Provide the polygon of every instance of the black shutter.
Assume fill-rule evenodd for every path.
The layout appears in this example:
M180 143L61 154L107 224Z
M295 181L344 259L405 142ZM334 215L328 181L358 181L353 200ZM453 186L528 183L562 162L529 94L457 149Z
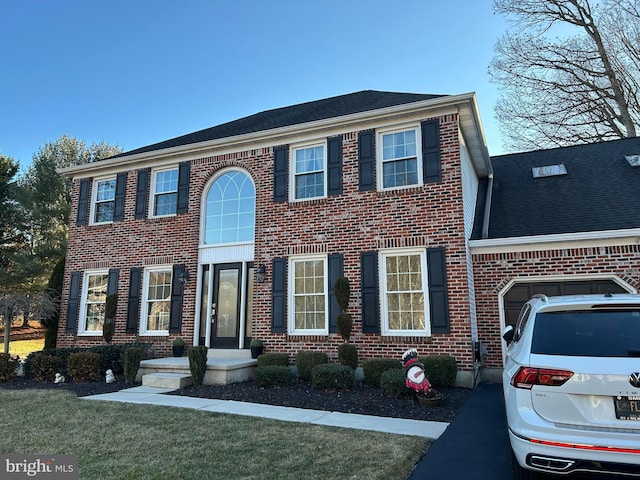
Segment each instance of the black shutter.
M80 181L78 202L77 221L77 226L81 226L87 224L87 214L89 203L89 179L82 179Z
M279 146L274 148L274 179L273 202L286 202L288 198L288 147L286 144L285 146Z
M136 190L135 219L145 218L147 215L147 200L149 184L150 168L138 170L138 174Z
M275 258L272 262L272 301L271 324L271 332L276 333L286 333L287 309L287 259L283 258Z
M376 180L375 175L376 171L375 158L375 131L371 130L358 133L358 140L359 177L359 191L376 190Z
M181 331L183 300L183 286L179 275L185 271L185 265L174 265L173 268L170 315L169 328L169 333L180 333Z
M107 295L116 294L118 289L119 269L110 269L108 275Z
M340 308L337 302L334 289L335 284L338 278L343 275L343 254L333 254L328 256L328 280L329 302L329 332L334 333L338 332L337 323L337 317L340 312Z
M178 183L177 202L176 213L179 214L187 213L189 205L189 195L190 173L190 162L183 162L179 164Z
M77 323L80 299L81 277L81 272L73 272L71 275L68 301L67 306L67 315L65 327L65 332L75 332Z
M444 247L427 248L427 264L428 272L430 312L431 328L432 334L445 334L450 333L447 284L445 251Z
M137 333L139 322L140 308L141 288L143 269L141 268L131 268L130 272L129 289L127 309L127 314L126 333L131 334Z
M327 159L328 165L327 169L328 185L327 192L329 196L342 194L343 190L342 181L342 138L339 136L329 138L327 142Z
M126 172L120 172L117 176L115 196L114 209L113 221L122 221L124 218L124 208L126 188L127 174Z
M362 329L363 333L379 333L380 331L378 295L379 297L378 274L378 257L377 252L361 252L361 284L362 306Z
M421 122L422 142L423 177L424 183L441 182L441 164L439 126L439 119L432 120Z

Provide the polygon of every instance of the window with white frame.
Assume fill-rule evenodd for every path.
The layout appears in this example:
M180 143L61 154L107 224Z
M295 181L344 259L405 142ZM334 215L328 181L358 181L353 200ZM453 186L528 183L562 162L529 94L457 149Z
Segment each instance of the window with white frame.
M387 189L418 185L422 182L422 162L419 139L420 135L419 127L415 127L379 132L378 143L378 171L382 173L380 180L380 189Z
M289 333L304 335L328 335L327 261L326 256L304 256L290 259L289 272L290 312Z
M91 223L96 224L113 222L115 206L116 178L111 178L107 179L98 179L94 181L92 192L91 215Z
M171 266L147 267L144 272L143 292L143 296L141 318L141 335L168 335L171 306L171 292L173 268Z
M428 336L431 332L429 318L428 289L426 254L425 249L401 249L381 252L380 265L381 271L380 280L381 284L382 330L383 335L395 335Z
M175 215L177 208L178 184L178 168L172 168L170 169L154 170L152 176L150 209L152 217Z
M292 167L293 197L294 200L299 200L324 197L326 193L326 146L323 142L319 144L301 146L292 148L293 168Z
M78 332L81 335L102 335L105 313L105 306L107 293L108 279L108 270L101 271L88 271L84 273L83 282L79 323Z

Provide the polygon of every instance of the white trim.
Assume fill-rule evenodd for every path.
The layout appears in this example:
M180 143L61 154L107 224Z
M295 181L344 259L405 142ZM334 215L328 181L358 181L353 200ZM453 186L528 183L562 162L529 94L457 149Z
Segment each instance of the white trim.
M475 165L480 175L491 173L491 169L484 131L481 121L475 92L441 97L337 117L218 139L107 159L97 162L60 169L61 174L77 178L89 176L97 172L115 172L145 167L175 164L179 159L183 161L193 160L211 156L290 143L310 136L317 137L320 132L327 137L354 130L381 127L396 119L418 119L458 113L460 117L460 127L464 136Z
M176 171L177 176L175 193L176 195L176 210L177 208L177 201L179 177L179 169L177 165L167 167L157 168L151 169L151 178L149 196L149 201L148 218L163 218L177 216L176 211L170 214L160 215L154 215L155 205L157 192L156 191L156 181L158 173L172 171ZM162 194L174 193L173 192L162 192Z
M89 286L88 278L91 276L105 275L107 282L105 286L105 304L106 302L106 288L108 288L109 269L97 269L95 270L87 270L83 272L82 283L80 306L80 310L78 320L78 336L103 336L103 330L92 330L90 331L86 330L87 324L86 312L87 308L88 285Z
M328 165L328 147L326 137L325 139L312 142L299 143L289 146L289 180L289 198L290 202L300 202L318 199L327 197ZM300 150L309 149L321 146L323 150L322 170L323 184L323 192L320 196L297 198L296 195L296 179L298 175L302 175L314 173L320 173L319 171L311 172L296 172L296 164L295 151Z
M140 336L169 336L169 330L147 330L148 324L148 304L149 278L151 272L169 272L171 277L169 285L172 289L173 277L173 265L156 265L152 266L144 267L143 278L143 290L141 298L140 324L139 333ZM171 305L171 290L169 296L169 305Z
M96 207L97 201L98 183L112 180L116 182L114 188L114 196L112 200L111 200L114 204L114 215L115 213L115 201L117 186L117 176L105 176L103 177L94 178L91 185L91 195L89 225L102 225L109 224L113 223L113 217L111 221L97 222L95 221Z
M619 245L631 245L640 243L640 229L627 229L623 230L596 231L532 236L525 236L493 239L473 240L469 241L472 254L482 254L547 250L556 249L578 248Z
M426 337L431 336L429 293L426 250L423 248L402 248L400 249L389 249L379 251L378 258L380 275L379 276L380 308L382 318L381 325L381 336L399 336ZM385 259L388 257L400 256L401 255L420 255L421 272L424 300L424 316L425 328L422 330L393 330L389 328L388 320L387 287L386 264Z
M423 185L424 181L423 177L422 138L420 123L407 123L392 125L383 129L376 130L376 155L377 187L378 191L392 191L405 189ZM384 186L383 164L387 162L383 161L383 136L395 133L405 132L411 130L415 131L415 138L417 178L417 183L413 184L388 187ZM388 162L403 160L403 157L396 160L388 160Z
M287 296L288 308L288 334L292 336L328 336L329 332L329 302L328 279L328 256L326 255L303 255L290 257L288 261L288 292ZM325 324L324 329L295 329L295 300L294 296L295 276L295 263L306 261L316 261L319 260L323 262L323 272L324 278L323 285Z
M625 281L614 274L608 274L565 275L543 275L519 277L512 278L507 284L502 287L497 296L499 311L500 332L503 331L506 325L506 315L504 305L504 297L515 284L524 284L548 282L563 282L576 281L585 282L599 280L607 280L615 282L630 293L638 293L637 289ZM501 345L503 366L504 365L506 352L506 343L499 338Z

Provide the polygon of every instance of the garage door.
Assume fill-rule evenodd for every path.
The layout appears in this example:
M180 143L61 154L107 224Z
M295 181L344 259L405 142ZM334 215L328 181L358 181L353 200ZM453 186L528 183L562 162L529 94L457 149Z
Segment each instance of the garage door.
M571 295L617 293L628 293L623 287L611 280L594 280L592 281L550 282L522 283L515 284L507 293L504 297L505 319L507 325L513 325L517 322L518 316L523 305L527 301L535 294L544 294L548 296Z

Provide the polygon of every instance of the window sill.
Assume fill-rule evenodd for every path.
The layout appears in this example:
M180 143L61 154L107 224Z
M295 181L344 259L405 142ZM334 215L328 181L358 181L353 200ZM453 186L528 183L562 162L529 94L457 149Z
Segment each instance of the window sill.
M94 332L93 331L91 332L79 332L77 335L77 336L82 337L101 337L103 336L103 332L102 331L96 332L98 331Z
M328 197L320 197L316 198L310 199L290 200L288 203L289 207L295 207L302 208L310 206L319 205L326 205L328 201Z
M170 332L166 331L154 331L150 332L149 331L145 332L142 332L138 335L141 337L168 337Z

